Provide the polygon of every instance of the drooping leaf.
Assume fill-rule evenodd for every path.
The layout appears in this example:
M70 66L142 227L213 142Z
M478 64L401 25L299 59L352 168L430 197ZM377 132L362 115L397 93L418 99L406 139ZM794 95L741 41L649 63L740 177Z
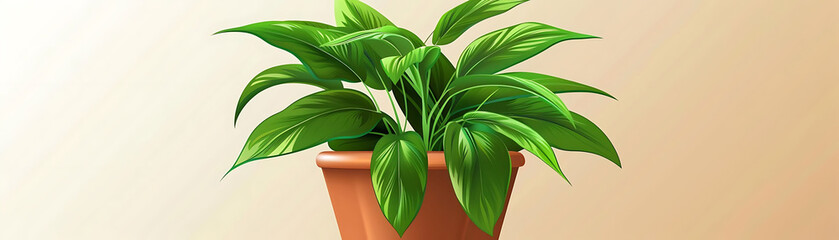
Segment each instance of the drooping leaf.
M479 74L457 78L453 81L448 91L447 96L451 96L471 90L482 88L490 88L494 89L503 88L510 88L518 90L543 99L555 108L559 112L570 119L570 112L561 100L549 89L542 85L532 80L501 75Z
M328 142L328 146L335 151L372 151L379 140L384 135L388 134L388 130L384 121L380 121L370 132L366 134L356 138L335 139Z
M336 26L349 29L353 31L357 31L377 28L389 25L394 25L386 17L368 5L357 0L335 0L335 10Z
M454 109L456 112L473 109L486 100L486 104L518 98L532 96L524 92L515 89L505 88L494 89L488 88L481 88L468 91L462 95ZM546 87L554 93L585 92L594 93L609 97L614 99L615 98L603 91L587 85L560 78L542 74L526 72L515 72L499 74L498 75L516 78L528 79Z
M444 45L453 42L467 30L477 23L486 19L503 13L528 0L470 0L461 4L447 12L442 16L433 32L432 42L437 45Z
M463 125L457 122L449 122L446 127L444 139L444 153L447 166L454 191L465 212L477 227L492 236L494 227L504 209L511 175L511 160L509 154L502 141L489 127L478 123L467 123Z
M559 174L564 180L569 181L562 171L558 163L555 155L550 145L540 134L526 125L514 119L497 113L481 111L473 111L465 114L462 118L465 121L471 123L480 123L487 126L496 132L501 134L513 141L518 145L532 153L539 158Z
M232 32L239 32L248 33L256 36L273 46L280 48L289 52L299 59L314 75L321 79L338 79L353 82L358 82L365 79L367 70L363 59L364 55L361 47L349 44L327 47L319 46L345 34L329 25L319 23L295 21L268 21L220 31L219 33Z
M428 165L427 152L421 136L415 132L405 132L398 134L390 134L381 138L374 148L370 168L374 191L382 211L387 219L401 237L419 212L423 200L427 178Z
M239 115L246 104L259 93L264 90L277 85L289 83L297 83L315 86L325 90L336 89L342 89L343 87L340 81L334 80L324 80L318 79L307 70L303 65L297 64L287 64L270 68L259 73L250 81L243 91L239 99L235 113L234 124L237 120Z
M618 166L621 166L620 158L613 145L605 133L592 122L577 113L572 112L574 124L562 115L556 113L550 105L538 99L532 98L520 98L514 100L504 101L485 105L480 108L483 111L493 112L504 115L519 121L530 127L542 135L549 144L556 148L569 151L581 151L595 154L603 157L609 160Z
M574 39L597 38L593 36L568 31L544 24L530 22L519 24L483 35L468 45L461 55L457 67L457 76L464 76L470 74L489 74L496 73L507 68L532 57L559 42Z
M258 125L251 134L238 158L229 172L245 163L261 159L283 155L307 149L328 141L343 138L354 138L367 133L382 119L383 114L377 111L372 101L364 94L355 90L345 89L338 90L326 90L306 96L296 101L280 112L271 116Z

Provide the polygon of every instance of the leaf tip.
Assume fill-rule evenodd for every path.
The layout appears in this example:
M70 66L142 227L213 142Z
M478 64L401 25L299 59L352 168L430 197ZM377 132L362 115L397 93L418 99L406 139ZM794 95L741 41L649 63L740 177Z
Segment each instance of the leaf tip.
M216 35L223 33L225 33L234 32L238 30L238 28L229 28L231 29L226 29L218 31L212 34L213 36Z

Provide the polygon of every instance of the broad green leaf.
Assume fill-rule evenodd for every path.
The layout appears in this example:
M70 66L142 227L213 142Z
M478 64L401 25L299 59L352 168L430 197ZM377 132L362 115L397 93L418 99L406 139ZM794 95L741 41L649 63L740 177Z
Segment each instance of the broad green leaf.
M489 33L480 37L468 45L461 55L457 67L457 76L463 76L471 74L490 74L498 72L532 57L559 42L574 39L597 38L593 36L568 31L544 24L529 22L516 25Z
M321 79L339 79L351 82L358 82L365 79L367 70L364 62L363 48L352 44L328 47L319 46L345 34L325 24L296 21L268 21L220 31L219 33L232 32L240 32L252 34L262 39L273 46L286 50L296 57L316 76Z
M415 132L406 132L398 134L390 134L381 138L374 148L370 168L374 192L384 215L401 237L416 216L422 204L426 185L428 166L427 152L421 136Z
M569 181L560 168L552 148L541 135L526 125L514 119L497 113L481 111L473 111L465 114L462 118L465 121L471 123L480 123L485 125L513 141L518 145L532 153L539 158L554 170L567 181Z
M621 166L620 158L609 138L605 135L603 131L592 122L577 113L572 112L574 124L573 124L561 114L557 114L550 105L539 99L531 98L522 98L513 100L499 102L485 105L481 107L481 111L493 112L507 116L525 124L541 134L550 145L556 148L569 151L581 151L595 154L603 157L609 160L618 166Z
M347 28L356 31L378 28L389 25L394 25L386 17L368 5L357 0L335 0L335 13L336 23L338 27Z
M363 93L348 89L326 90L303 97L290 105L282 111L268 118L258 125L251 134L238 158L229 172L245 163L261 159L284 155L310 148L333 139L348 138L354 138L367 133L381 120L384 115L376 110L372 101Z
M486 19L503 13L528 0L470 0L461 4L447 12L442 16L433 32L433 38L432 42L437 45L444 45L453 42L467 30L477 23Z
M473 89L488 88L496 89L501 88L510 88L525 92L531 95L536 96L546 101L567 118L571 119L570 112L561 100L549 89L542 85L532 80L501 75L478 74L458 78L453 81L446 96L453 96Z
M328 145L332 150L337 151L372 151L379 140L384 135L388 134L388 130L386 126L384 121L380 121L370 132L366 134L356 138L337 139L329 141Z
M428 76L428 72L436 62L437 58L440 54L440 48L435 46L429 46L425 47L420 47L413 50L402 56L397 56L387 57L382 59L382 64L384 71L393 83L397 83L409 67L416 66L421 75L421 79L423 74L426 78Z
M462 125L457 122L449 122L446 127L444 139L444 153L447 166L454 191L465 212L477 227L492 236L494 227L504 209L511 175L511 160L509 154L502 141L489 127L478 123L466 123Z
M239 99L235 114L234 125L237 120L239 115L246 104L260 92L271 87L282 84L291 83L307 84L321 88L325 90L336 89L342 89L343 87L340 81L334 80L324 80L318 79L309 72L303 65L297 64L287 64L273 67L263 71L256 75L248 84L243 91Z
M486 104L518 98L527 97L532 96L524 92L515 89L503 88L496 89L488 88L472 89L464 93L455 106L456 112L473 109L486 100ZM609 97L614 99L615 98L603 91L587 85L560 78L542 74L526 72L515 72L511 73L498 74L498 75L531 80L546 87L554 93L585 92L594 93Z

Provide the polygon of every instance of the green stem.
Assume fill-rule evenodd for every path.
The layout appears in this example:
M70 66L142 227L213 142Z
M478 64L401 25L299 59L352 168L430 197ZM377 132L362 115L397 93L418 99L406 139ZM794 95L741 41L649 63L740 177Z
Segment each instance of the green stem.
M394 102L394 98L391 94L391 91L384 90L387 92L388 98L390 101L394 114L396 118L396 122L398 129L402 129L402 126L398 124L400 123L400 122L397 109L396 110L396 105ZM377 75L379 76L379 79L383 86L387 86L386 85L377 71Z
M497 89L491 93L481 104L479 104L475 111L479 111L482 106L499 90Z
M405 131L408 124L408 115L410 111L408 110L407 109L408 104L407 99L407 94L403 93L405 92L404 81L401 79L399 80L403 94L403 102L405 105L405 110L403 111L405 115L405 121L403 126L403 132Z
M375 106L377 111L381 112L381 111L378 104L376 99L373 95L370 89L362 82L361 83L364 87L368 93Z
M443 91L440 95L441 99L440 100L445 97L446 93L448 93L450 84L454 79L457 73L453 73L443 89ZM443 102L443 106L439 108L441 112L436 115L431 115L435 117L434 118L433 126L432 127L436 129L437 128L437 124L439 121L440 115L442 114L442 110L445 109L445 105L448 101L448 97L447 99ZM438 106L438 104L442 101L436 101L434 106L432 108L431 113L434 114L434 112Z
M386 126L388 126L388 131L391 133L401 133L400 130L400 128L394 126L398 126L398 122L397 124L389 115L384 115L383 119L385 122Z

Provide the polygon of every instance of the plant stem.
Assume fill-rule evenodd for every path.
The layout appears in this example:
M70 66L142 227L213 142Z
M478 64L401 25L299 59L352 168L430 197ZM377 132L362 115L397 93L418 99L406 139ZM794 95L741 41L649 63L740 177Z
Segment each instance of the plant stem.
M437 100L432 108L431 113L433 114L436 109L441 101L445 96L449 89L449 87L451 83L454 79L456 75L456 73L452 73L451 77L450 78L443 89L443 91L440 95L441 99ZM446 104L448 100L448 98L447 97L443 103L443 105L440 109L440 113L435 116L431 115L434 116L433 128L436 128L439 121L440 114L442 114L442 109L444 109Z
M475 111L479 111L482 106L499 90L497 89L494 91L486 98L485 99L481 104L479 104Z
M405 108L407 108L408 105L407 98L407 94L404 93L405 91L404 82L401 78L400 81L399 80L402 89L401 91L403 92L403 103L405 104ZM410 111L408 111L407 109L404 111L405 117L405 121L403 127L403 132L405 131L408 124L408 115Z
M376 99L373 95L370 89L362 82L361 83L364 87L368 93L374 104L374 107L375 105L377 111L381 112L381 109L380 109Z
M385 90L388 96L388 98L390 101L394 114L396 118L397 129L402 129L402 126L398 124L400 124L400 123L398 111L396 109L396 105L394 102L394 98L391 94L391 91ZM386 85L382 79L380 73L379 75L377 71L377 75L379 76L379 79L383 86L387 86ZM407 121L407 116L406 119Z

